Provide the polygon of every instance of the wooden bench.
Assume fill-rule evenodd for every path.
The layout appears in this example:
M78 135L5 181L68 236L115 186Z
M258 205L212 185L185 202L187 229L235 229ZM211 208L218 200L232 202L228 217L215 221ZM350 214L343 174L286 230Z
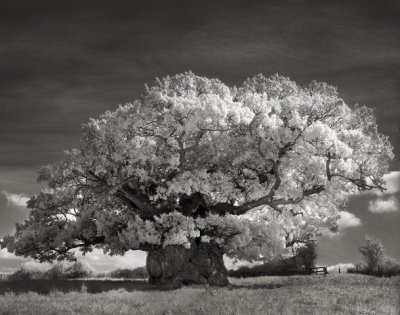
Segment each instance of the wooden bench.
M326 275L328 274L326 265L325 267L313 267L309 269L310 274L322 275Z

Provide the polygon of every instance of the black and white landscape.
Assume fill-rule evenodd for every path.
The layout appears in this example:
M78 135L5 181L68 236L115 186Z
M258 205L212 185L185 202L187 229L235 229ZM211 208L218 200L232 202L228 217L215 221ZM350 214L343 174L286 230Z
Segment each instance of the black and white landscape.
M400 157L400 4L396 1L200 1L194 0L132 1L4 1L0 3L1 44L0 53L0 314L112 314L398 314L400 289Z

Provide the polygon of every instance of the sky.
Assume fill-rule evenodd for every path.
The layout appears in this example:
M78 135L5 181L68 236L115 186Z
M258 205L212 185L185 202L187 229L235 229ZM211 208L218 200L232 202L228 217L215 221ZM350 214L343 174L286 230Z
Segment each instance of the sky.
M390 255L400 260L400 213L399 209L400 163L400 1L349 1L286 0L276 1L163 0L109 1L59 1L1 0L0 6L0 238L13 232L15 223L23 221L27 216L25 201L44 187L36 181L38 167L62 159L64 150L78 147L82 124L105 111L139 98L143 92L145 83L152 84L155 78L190 70L199 75L218 78L228 85L239 85L248 77L260 73L267 75L278 73L303 84L313 80L327 82L338 87L339 93L349 106L358 103L374 108L381 132L388 135L394 147L396 156L386 177L390 183L390 191L381 197L373 193L349 197L348 207L339 220L340 231L338 235L325 234L319 241L318 264L356 263L362 259L356 250L367 235L381 239ZM114 269L118 266L136 266L145 264L145 253L131 252L127 257L108 258L97 252L85 258L101 271ZM0 272L13 270L26 261L2 250L0 254Z

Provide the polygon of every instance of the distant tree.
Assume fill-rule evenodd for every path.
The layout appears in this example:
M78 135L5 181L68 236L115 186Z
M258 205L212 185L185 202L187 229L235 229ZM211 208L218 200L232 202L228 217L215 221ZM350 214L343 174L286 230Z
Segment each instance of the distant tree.
M363 245L359 247L359 250L363 256L365 261L365 264L358 268L363 273L376 275L383 276L391 276L400 274L400 263L395 259L387 255L386 256L386 251L381 241L373 238L366 237L365 241Z
M380 266L382 266L384 262L386 257L384 248L380 240L375 239L366 237L363 245L359 247L359 251L363 256L365 261L365 265L366 271L371 272L378 272Z
M60 279L64 279L66 278L65 275L64 267L60 264L56 264L43 273L43 278L48 279L55 280Z
M33 273L28 270L27 270L23 268L17 270L8 276L8 280L29 280L34 279L34 277Z
M334 228L338 213L348 194L360 190L383 189L383 176L388 170L388 164L393 155L388 138L379 133L372 111L365 107L349 108L339 95L335 87L314 81L306 86L299 85L285 77L277 75L267 77L260 75L247 79L240 88L230 88L218 80L196 76L190 72L156 80L155 84L147 89L141 99L104 114L98 119L92 119L84 126L80 149L68 151L63 161L39 170L39 180L48 182L48 187L29 201L30 215L27 221L17 225L15 234L4 238L1 245L17 255L28 256L44 261L74 259L72 249L79 248L85 253L96 247L112 255L135 249L148 250L147 267L151 282L156 284L207 283L214 285L228 285L227 271L223 263L223 254L242 259L267 261L285 251L288 243L327 228Z
M307 240L304 245L299 248L295 257L297 261L299 261L302 266L304 266L305 270L309 270L311 268L315 266L315 262L317 257L317 246L316 241L312 240Z
M75 279L80 278L85 278L93 276L93 272L88 265L80 261L76 261L71 266L67 267L64 273L67 278Z
M115 278L121 278L140 279L144 279L148 278L148 273L146 267L138 267L134 269L118 269L111 272L109 273L110 277Z

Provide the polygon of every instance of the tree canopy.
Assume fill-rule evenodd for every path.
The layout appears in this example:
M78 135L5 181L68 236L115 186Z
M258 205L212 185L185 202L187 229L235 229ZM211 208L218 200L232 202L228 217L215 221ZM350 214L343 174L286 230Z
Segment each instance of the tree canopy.
M285 77L277 75L266 77L260 74L248 79L239 87L229 87L217 79L210 79L188 72L157 80L152 87L147 87L141 99L103 114L97 119L91 119L83 127L80 148L68 151L62 161L39 169L39 180L47 182L47 188L27 202L30 209L29 217L23 224L17 224L15 234L4 238L2 246L18 255L29 256L44 261L59 259L74 259L70 249L79 248L86 253L94 247L103 248L106 253L121 254L130 249L150 250L156 246L175 245L190 247L192 239L219 244L229 256L252 259L267 259L283 251L286 245L308 237L325 228L334 228L339 211L343 206L347 195L362 190L383 189L383 177L393 156L392 147L387 136L380 134L372 111L364 106L349 107L339 95L336 88L325 83L315 82L302 86Z

